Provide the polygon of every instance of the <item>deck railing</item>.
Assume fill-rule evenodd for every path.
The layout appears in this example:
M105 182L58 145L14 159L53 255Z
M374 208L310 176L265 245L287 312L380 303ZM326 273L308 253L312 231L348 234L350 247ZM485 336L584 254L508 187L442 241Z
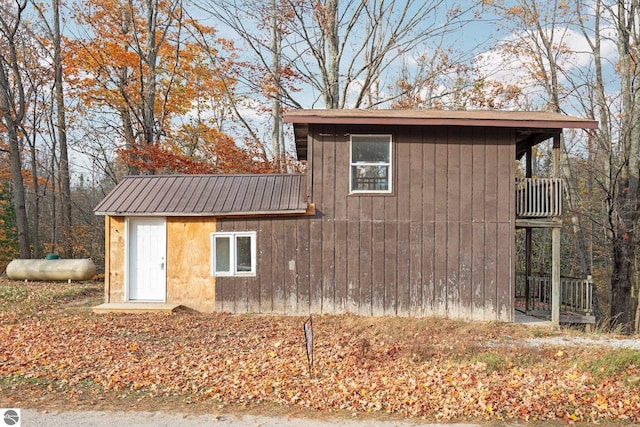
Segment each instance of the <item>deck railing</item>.
M561 277L560 301L560 310L590 315L592 311L593 297L593 283L590 277L586 279L582 279ZM546 276L529 276L529 300L528 309L531 311L549 311L551 308L551 278ZM518 274L516 284L516 298L526 299L526 277Z
M563 190L562 179L558 178L516 178L516 216L521 217L539 218L560 216L562 213L562 202Z

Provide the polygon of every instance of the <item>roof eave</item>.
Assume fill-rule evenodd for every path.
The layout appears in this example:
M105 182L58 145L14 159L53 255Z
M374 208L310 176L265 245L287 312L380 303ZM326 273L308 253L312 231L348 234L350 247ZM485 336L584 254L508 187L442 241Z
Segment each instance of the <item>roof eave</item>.
M312 203L308 207L299 209L276 210L270 211L248 211L226 212L139 212L111 212L99 211L93 212L97 216L154 217L214 217L218 218L235 217L253 217L276 216L309 215L315 213L315 209Z
M324 117L317 115L301 116L292 115L284 117L284 121L294 124L326 124L401 125L432 126L456 126L479 127L495 127L541 129L566 129L570 128L585 129L596 129L598 125L597 121L583 120L559 120L555 121L547 120L535 120L485 119L476 118L472 119L452 118L426 118L408 117L404 118L376 116L370 117L355 117L351 116L335 117Z

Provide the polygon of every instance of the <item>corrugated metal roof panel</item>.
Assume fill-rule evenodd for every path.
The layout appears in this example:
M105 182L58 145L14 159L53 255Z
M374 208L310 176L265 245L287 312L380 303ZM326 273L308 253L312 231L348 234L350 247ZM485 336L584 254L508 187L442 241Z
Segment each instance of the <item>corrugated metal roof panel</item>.
M154 175L125 177L96 207L94 213L101 215L154 215L177 216L223 216L238 215L304 213L308 207L305 180L305 175L295 174L285 175Z

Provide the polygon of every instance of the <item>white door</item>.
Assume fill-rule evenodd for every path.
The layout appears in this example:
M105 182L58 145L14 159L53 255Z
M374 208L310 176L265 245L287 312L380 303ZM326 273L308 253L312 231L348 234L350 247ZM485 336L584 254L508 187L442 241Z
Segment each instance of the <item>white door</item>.
M166 297L166 223L165 218L141 217L139 218L129 218L128 227L129 242L128 267L128 300L135 301L165 301Z

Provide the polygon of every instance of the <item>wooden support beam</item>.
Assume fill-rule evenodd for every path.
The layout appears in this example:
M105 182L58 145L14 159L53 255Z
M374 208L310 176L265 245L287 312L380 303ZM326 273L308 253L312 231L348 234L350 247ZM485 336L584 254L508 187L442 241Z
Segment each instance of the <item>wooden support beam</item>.
M525 236L525 305L526 311L530 311L531 307L530 294L531 296L529 277L530 279L532 268L532 229L528 227L525 231L526 235Z
M560 322L560 291L561 287L560 272L560 228L553 228L552 231L552 296L551 300L552 318L552 323L554 327L559 328Z
M532 262L532 227L526 227L525 246L525 305L527 312L531 309L529 276L531 276ZM531 145L527 147L526 158L526 178L532 178L532 147Z
M552 323L555 328L559 328L560 324L560 292L561 288L560 267L560 233L561 229L556 227L552 229L552 299L551 303L552 307ZM553 178L557 178L559 174L560 150L560 134L557 134L553 140Z
M562 228L562 219L558 217L556 218L516 218L516 228Z

